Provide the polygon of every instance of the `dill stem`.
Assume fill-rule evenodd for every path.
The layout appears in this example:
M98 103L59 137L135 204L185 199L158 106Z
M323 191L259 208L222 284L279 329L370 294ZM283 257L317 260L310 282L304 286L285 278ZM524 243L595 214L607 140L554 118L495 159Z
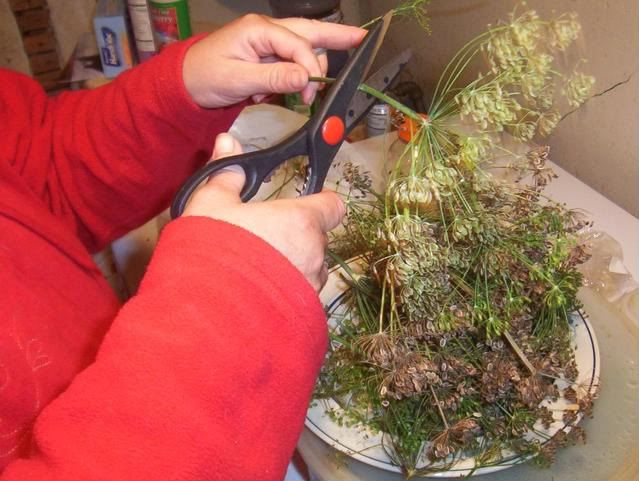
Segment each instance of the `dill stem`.
M522 362L534 377L537 373L537 370L528 359L523 352L509 332L504 331L503 335L510 345L513 350Z
M418 121L421 124L427 125L428 121L418 114L418 113L382 92L363 83L357 89L387 103L396 109L414 120ZM318 82L330 84L335 82L336 78L310 76L309 81L314 82Z
M449 426L446 418L441 407L440 401L439 401L437 396L432 386L429 383L429 387L432 394L434 398L440 415L446 430L448 430Z
M387 103L396 109L419 123L427 126L429 122L413 110L406 106L389 96L365 84L360 84L358 89L363 92L371 95Z
M309 76L309 82L316 82L329 84L334 83L336 79L335 78L318 76Z
M379 316L379 334L382 334L383 330L383 320L385 301L385 294L388 277L388 271L386 266L386 269L384 277L384 282L382 283L382 287L381 302Z

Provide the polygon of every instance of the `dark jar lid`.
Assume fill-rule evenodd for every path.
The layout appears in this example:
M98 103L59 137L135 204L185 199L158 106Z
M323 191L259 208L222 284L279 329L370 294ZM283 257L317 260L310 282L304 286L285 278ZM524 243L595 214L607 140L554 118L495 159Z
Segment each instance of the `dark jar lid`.
M282 18L287 17L321 18L340 8L340 0L268 0L274 16Z

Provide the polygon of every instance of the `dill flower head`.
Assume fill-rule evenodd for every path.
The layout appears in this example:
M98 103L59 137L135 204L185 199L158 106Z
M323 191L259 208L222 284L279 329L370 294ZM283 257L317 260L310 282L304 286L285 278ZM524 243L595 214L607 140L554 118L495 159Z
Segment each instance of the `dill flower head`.
M458 158L464 166L470 170L472 170L483 160L488 156L489 151L493 144L490 138L486 135L479 136L469 136L463 139L458 154Z
M537 128L540 135L544 137L550 135L557 125L561 119L561 114L555 110L549 110L541 113L540 112L537 124Z
M527 64L525 72L521 75L520 82L520 87L522 95L528 100L532 100L538 98L546 88L548 83L550 70L552 65L553 57L544 53L530 55L527 59Z
M516 112L521 111L521 106L510 96L503 90L498 82L494 81L480 88L474 89L464 90L454 98L460 106L460 113L462 117L469 116L483 129L487 129L489 125L493 126L498 131L503 131L505 125L513 122L516 118Z
M512 33L512 38L521 49L526 52L532 52L536 50L538 42L542 36L541 23L540 25L538 14L533 10L525 12L525 13L511 23L510 29Z
M577 14L573 12L563 15L556 20L550 21L548 31L548 42L551 47L561 51L566 50L569 45L578 37L581 27L577 19Z
M531 73L533 73L544 77L548 75L552 67L553 58L551 55L541 52L543 53L538 53L532 54L527 57L527 70Z
M512 132L514 136L523 141L530 141L534 137L536 129L535 123L530 121L520 121L515 124Z
M590 95L591 90L595 82L595 77L579 72L575 70L571 76L568 79L564 87L562 92L566 97L569 104L573 107L578 107L586 101Z
M412 212L417 211L423 212L429 209L433 201L432 183L427 178L414 175L409 176L395 180L390 184L388 189L390 197L399 210L408 209Z
M542 91L538 93L536 100L536 108L543 110L547 110L551 109L554 103L555 88L553 84L549 83L544 87Z
M498 74L500 71L511 70L519 71L523 66L521 61L522 57L522 48L514 42L510 30L493 33L488 41L481 47L486 51L491 70L494 74Z

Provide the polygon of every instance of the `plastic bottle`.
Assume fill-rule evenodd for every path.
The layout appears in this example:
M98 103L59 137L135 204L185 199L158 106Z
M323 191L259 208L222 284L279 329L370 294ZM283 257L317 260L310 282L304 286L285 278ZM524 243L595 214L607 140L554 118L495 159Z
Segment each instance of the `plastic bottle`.
M127 0L129 14L134 35L138 59L139 62L143 62L157 53L158 49L155 38L148 5L147 0Z
M187 0L149 0L149 7L155 34L157 38L161 48L165 45L190 37L192 34Z
M377 102L371 109L367 115L366 120L366 133L368 138L375 136L384 134L390 131L391 121L390 106L383 102Z

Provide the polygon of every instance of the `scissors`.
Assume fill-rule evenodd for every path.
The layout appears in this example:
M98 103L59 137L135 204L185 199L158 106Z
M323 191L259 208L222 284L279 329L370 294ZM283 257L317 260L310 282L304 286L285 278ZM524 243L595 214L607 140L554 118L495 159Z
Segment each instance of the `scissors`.
M346 136L366 114L376 101L374 97L358 90L378 50L390 20L389 17L376 23L353 53L335 81L315 114L297 131L276 145L265 149L233 156L209 163L194 173L180 188L171 206L171 217L176 218L182 214L189 199L198 186L213 174L232 165L238 165L244 170L246 179L241 194L242 201L247 202L257 193L261 185L275 169L292 157L304 155L308 157L307 177L301 195L306 195L319 192L322 188L332 162ZM406 50L367 79L366 84L383 92L399 74L411 56L410 50Z

